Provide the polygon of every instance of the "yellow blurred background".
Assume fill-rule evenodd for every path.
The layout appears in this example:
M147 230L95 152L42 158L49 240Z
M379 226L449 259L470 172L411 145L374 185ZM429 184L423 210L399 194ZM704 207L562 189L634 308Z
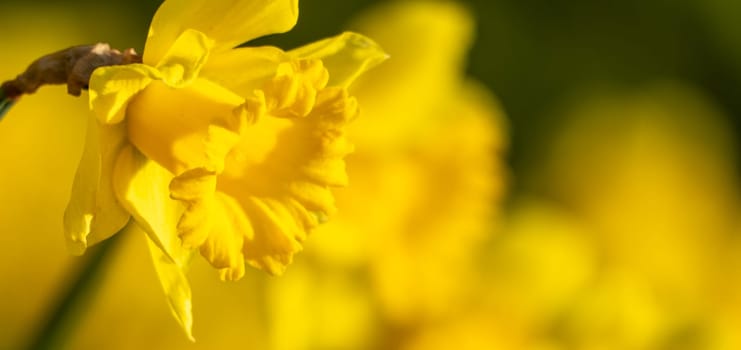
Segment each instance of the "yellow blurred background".
M562 4L508 1L301 1L301 18L294 32L257 41L289 48L351 28L376 39L392 56L353 88L363 108L350 132L357 151L347 159L351 185L336 192L340 213L312 235L284 276L274 278L251 268L240 282L222 283L213 269L198 258L189 275L193 290L196 343L190 343L171 315L153 269L143 235L126 233L117 243L84 307L67 329L66 343L53 345L62 349L540 349L741 349L741 223L739 213L738 135L741 107L736 95L741 72L738 27L732 14L739 6L727 1L680 1L668 6L658 1L626 1L601 7L585 0ZM86 258L68 255L62 234L62 216L83 144L87 106L86 98L67 97L63 87L46 87L20 101L0 123L0 238L4 252L0 257L0 349L18 349L29 343ZM9 1L0 2L0 27L3 33L0 79L11 79L36 57L71 45L106 41L117 47L142 49L148 22L159 2L154 0L101 2L77 0L64 3Z

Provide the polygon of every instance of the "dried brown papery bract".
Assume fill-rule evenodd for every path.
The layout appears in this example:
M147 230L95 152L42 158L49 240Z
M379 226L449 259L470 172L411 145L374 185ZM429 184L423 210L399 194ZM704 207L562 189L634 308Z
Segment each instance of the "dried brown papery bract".
M47 84L67 84L69 95L79 96L82 90L88 88L88 82L93 71L97 68L103 66L120 65L143 62L141 58L132 48L127 49L122 52L116 49L112 49L105 42L91 45L74 46L42 57L33 62L25 71L13 80L4 82L0 88L5 97L14 99L24 94L32 94L40 87Z

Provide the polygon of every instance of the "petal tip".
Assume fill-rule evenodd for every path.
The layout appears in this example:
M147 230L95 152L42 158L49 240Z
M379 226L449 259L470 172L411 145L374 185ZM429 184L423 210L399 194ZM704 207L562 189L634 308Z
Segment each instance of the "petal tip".
M244 264L245 263L241 262L234 267L224 268L219 270L220 279L225 282L231 282L240 280L245 274L245 269Z
M181 322L181 325L185 333L188 340L194 343L195 342L195 338L193 335L192 329L193 323L191 303L188 301L186 308L187 310L184 315L183 320L178 317L178 321Z
M363 35L355 32L347 31L341 35L348 41L348 44L360 50L357 54L365 59L366 63L366 70L372 68L391 57L375 40Z
M364 35L355 32L347 31L340 34L290 51L290 55L296 58L311 59L321 59L330 73L330 86L339 86L346 87L352 84L360 75L389 58L389 54L378 44L373 40Z

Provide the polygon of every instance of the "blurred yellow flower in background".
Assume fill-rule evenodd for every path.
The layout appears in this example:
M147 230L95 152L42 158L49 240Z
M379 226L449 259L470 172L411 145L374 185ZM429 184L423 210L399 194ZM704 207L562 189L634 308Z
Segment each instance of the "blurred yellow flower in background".
M90 80L90 105L97 118L91 119L85 149L65 216L65 230L73 252L81 254L85 248L118 232L132 217L153 242L152 253L160 278L178 320L190 335L192 321L189 289L184 272L195 248L219 271L223 279L236 280L244 275L244 262L273 274L281 274L311 230L336 210L330 188L347 183L343 159L353 149L345 137L344 127L359 113L356 100L348 94L347 87L362 72L387 57L375 43L359 34L347 33L287 53L275 47L234 48L241 43L268 34L284 32L294 27L298 14L298 0L232 2L224 1L168 0L159 7L150 27L142 63L96 68Z
M351 187L337 191L339 210L336 220L322 226L311 242L305 269L294 268L288 275L268 284L269 312L274 317L272 338L276 349L349 348L392 348L400 346L426 325L440 321L468 306L477 284L476 261L484 243L494 230L498 205L503 195L506 175L500 157L506 145L504 116L496 100L485 88L465 77L465 57L472 40L473 21L467 9L457 3L427 1L405 2L398 1L374 7L352 23L351 28L371 35L392 57L371 74L361 77L352 90L364 107L364 116L348 129L357 149L348 159Z
M341 193L339 200L345 208L331 236L337 236L344 230L353 230L366 241L368 252L366 257L374 287L388 317L401 324L444 315L457 302L465 299L474 277L476 252L493 230L499 202L503 198L506 174L501 157L506 146L505 123L502 111L492 94L476 82L465 77L465 57L473 39L474 23L471 15L465 7L453 2L394 2L372 9L356 21L354 27L372 34L392 54L393 60L359 83L354 91L365 106L368 117L358 122L350 131L357 143L358 151L347 160L354 187ZM429 59L419 62L420 55Z

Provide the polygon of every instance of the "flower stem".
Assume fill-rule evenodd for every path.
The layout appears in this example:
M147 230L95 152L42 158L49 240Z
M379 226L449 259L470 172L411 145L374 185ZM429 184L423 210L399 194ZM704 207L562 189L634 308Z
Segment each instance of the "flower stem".
M63 348L65 342L83 316L85 309L85 305L90 303L93 296L98 287L101 274L113 251L122 234L119 232L90 250L79 271L74 272L66 291L51 305L46 314L48 318L41 323L25 348L34 350Z
M10 98L5 96L4 92L0 89L0 121L13 105L15 103L15 99Z

